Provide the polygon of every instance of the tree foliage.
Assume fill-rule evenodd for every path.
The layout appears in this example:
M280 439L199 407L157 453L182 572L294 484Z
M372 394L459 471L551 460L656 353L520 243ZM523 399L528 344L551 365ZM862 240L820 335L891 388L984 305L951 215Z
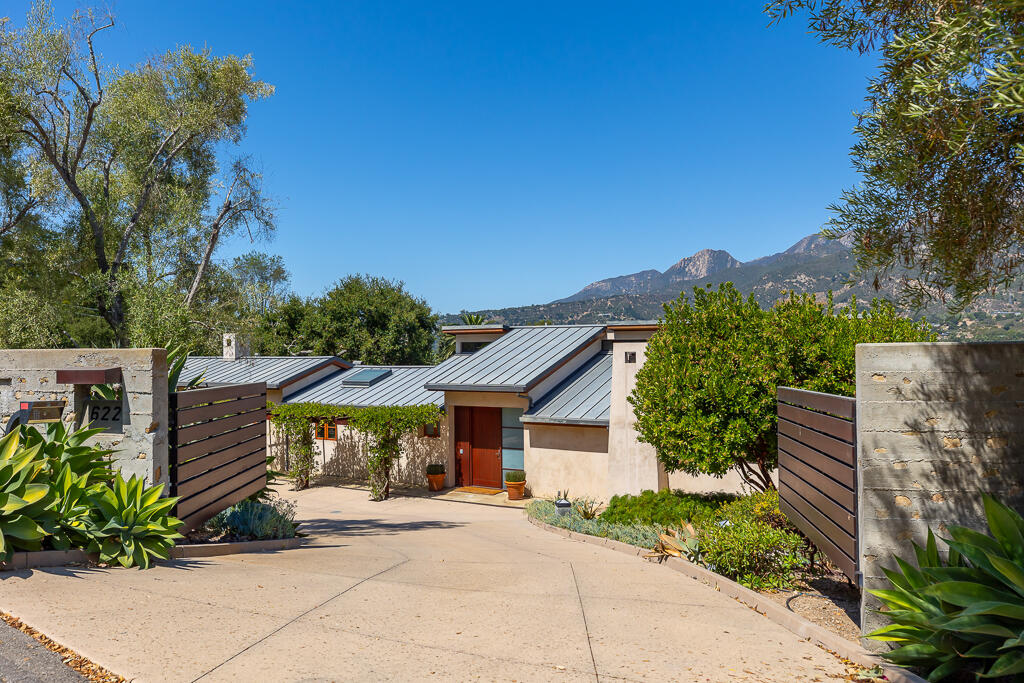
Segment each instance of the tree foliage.
M837 310L830 299L820 304L809 294L792 294L769 310L762 309L752 297L745 298L728 282L717 288L694 288L692 299L683 293L676 302L666 305L663 325L648 344L644 366L638 372L636 388L629 398L637 417L636 428L642 441L653 445L667 470L721 477L735 467L749 484L760 491L773 487L770 475L777 464L776 419L776 388L781 385L853 396L855 384L855 344L872 342L925 341L935 339L925 324L900 317L891 304L877 300L866 310L859 310L855 301Z
M404 283L367 275L348 275L321 296L310 302L309 309L301 325L301 333L312 352L322 355L336 355L370 364L430 364L433 359L433 349L438 318L424 300L415 297L406 291Z
M243 139L249 103L271 95L272 87L253 78L250 57L218 56L183 45L130 69L121 69L102 62L97 43L114 24L114 18L78 11L64 24L55 22L50 5L40 1L31 7L24 27L16 30L0 23L0 200L0 238L25 229L45 230L56 246L49 258L66 283L56 293L73 295L71 307L87 306L108 328L109 343L129 344L130 288L174 287L189 307L202 295L215 268L211 256L227 237L241 229L257 240L274 228L273 208L262 192L261 177L247 157L219 160L220 152Z
M1024 12L1016 0L956 2L919 2L848 0L771 0L765 11L776 21L797 13L807 13L811 31L833 46L869 52L880 64L868 87L865 106L854 129L859 139L851 152L854 167L863 177L862 185L844 192L826 231L833 236L848 234L855 236L854 253L862 270L899 276L907 303L917 306L937 297L959 311L980 293L1015 283L1024 265L1024 253L1020 247L1024 226Z

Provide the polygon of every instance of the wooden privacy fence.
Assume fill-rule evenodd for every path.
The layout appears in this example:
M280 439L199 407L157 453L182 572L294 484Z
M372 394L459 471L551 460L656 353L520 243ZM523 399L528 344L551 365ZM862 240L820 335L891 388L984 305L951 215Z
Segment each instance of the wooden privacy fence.
M171 495L180 497L175 514L185 522L185 529L195 528L222 510L262 489L266 484L266 384L257 383L177 392L170 395L169 461L170 465Z
M780 508L795 525L842 571L853 581L858 581L857 495L856 464L856 399L778 386L777 395Z

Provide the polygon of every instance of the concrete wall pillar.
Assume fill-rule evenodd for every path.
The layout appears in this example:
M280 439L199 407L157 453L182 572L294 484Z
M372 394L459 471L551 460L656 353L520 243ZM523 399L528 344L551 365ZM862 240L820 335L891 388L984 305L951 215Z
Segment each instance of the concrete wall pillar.
M923 545L930 527L940 538L950 524L987 529L980 492L989 492L1015 508L1024 510L1024 343L910 343L857 345L856 356L859 555L865 590L889 586L880 568L895 568L893 553L913 562L910 540ZM862 628L865 633L887 623L872 611L880 604L864 590L862 601ZM883 650L884 644L865 640L865 646Z
M633 340L615 338L613 345L613 364L608 446L608 497L619 494L637 494L646 489L657 491L668 485L668 477L659 463L653 446L640 442L635 428L636 418L632 405L626 400L636 386L636 374L644 362L647 343L646 338Z
M80 424L82 416L78 414L88 396L88 387L56 384L57 369L118 367L122 369L123 409L124 418L121 433L102 433L92 440L114 451L113 460L126 478L134 474L144 477L148 484L168 483L168 395L166 350L152 349L116 349L0 350L0 420L4 426L10 415L17 411L21 401L66 399L67 403L63 418L66 423Z

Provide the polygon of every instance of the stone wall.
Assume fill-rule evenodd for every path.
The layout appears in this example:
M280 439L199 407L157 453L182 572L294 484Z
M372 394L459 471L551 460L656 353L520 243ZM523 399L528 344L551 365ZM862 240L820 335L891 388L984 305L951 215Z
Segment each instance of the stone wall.
M893 553L912 560L911 540L923 544L930 526L940 537L949 524L986 529L980 492L989 492L1021 510L1024 502L1024 343L912 343L859 345L856 352L860 555L865 589L887 587L881 567L894 568ZM866 632L886 623L870 611L879 605L865 590L862 600L862 627ZM865 640L865 645L878 649L882 644Z
M134 474L145 477L149 484L168 482L167 416L168 400L166 351L162 349L95 349L17 350L0 349L0 427L5 426L9 417L18 410L21 401L66 399L67 403L63 416L65 422L79 424L79 414L89 393L89 386L57 385L56 374L57 369L121 367L124 393L122 433L99 434L94 441L116 451L113 457L126 478Z

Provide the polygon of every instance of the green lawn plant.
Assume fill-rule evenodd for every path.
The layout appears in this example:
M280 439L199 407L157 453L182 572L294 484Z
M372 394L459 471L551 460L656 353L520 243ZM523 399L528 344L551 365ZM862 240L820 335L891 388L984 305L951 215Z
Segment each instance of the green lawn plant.
M677 525L682 521L697 524L712 517L722 506L736 498L736 496L721 493L699 494L664 489L657 492L646 490L637 495L624 494L613 496L607 507L601 514L601 518L610 522L641 522L668 526Z
M1020 680L1024 675L1024 518L1017 512L988 495L982 495L989 534L957 526L948 527L948 558L944 560L939 552L935 537L930 530L924 549L914 543L917 566L896 556L897 570L882 569L891 584L891 589L870 591L886 606L882 613L891 623L867 635L871 638L892 643L898 647L882 656L896 664L923 669L931 681L940 681L952 676Z

